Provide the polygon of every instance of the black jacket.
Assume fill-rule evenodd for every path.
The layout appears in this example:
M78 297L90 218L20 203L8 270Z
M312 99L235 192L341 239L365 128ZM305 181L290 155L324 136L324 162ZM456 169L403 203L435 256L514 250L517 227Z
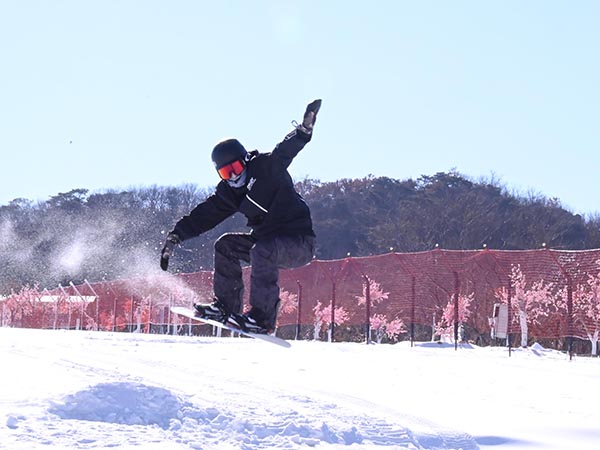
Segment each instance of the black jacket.
M252 234L256 239L285 235L314 235L309 208L302 197L295 191L292 179L287 170L293 159L311 139L311 135L295 129L279 143L271 153L250 152L250 158L247 163L246 185L235 189L223 180L217 185L216 192L194 208L189 214L178 221L173 231L183 240L197 236L211 229L235 213L240 212L246 216L248 226L252 228Z

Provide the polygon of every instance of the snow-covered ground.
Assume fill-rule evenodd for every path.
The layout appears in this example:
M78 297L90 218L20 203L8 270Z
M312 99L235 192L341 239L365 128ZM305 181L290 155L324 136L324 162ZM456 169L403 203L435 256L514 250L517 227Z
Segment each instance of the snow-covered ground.
M600 359L576 358L571 362L563 353L536 348L515 351L510 359L505 348L454 347L428 343L417 345L372 345L344 343L294 342L290 350L244 338L204 338L94 332L0 329L0 449L99 448L156 449L294 449L298 448L341 449L409 448L414 449L600 449Z

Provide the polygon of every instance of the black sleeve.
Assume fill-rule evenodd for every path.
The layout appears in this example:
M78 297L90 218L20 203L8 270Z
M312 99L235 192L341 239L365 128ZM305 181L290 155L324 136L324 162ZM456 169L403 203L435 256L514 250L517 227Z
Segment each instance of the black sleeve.
M216 192L194 208L190 213L179 220L175 226L173 232L177 234L182 241L195 237L213 228L238 211L233 200L227 194L226 187L219 184Z
M279 161L279 165L285 170L291 163L293 159L311 139L312 134L308 134L298 129L295 129L285 136L284 140L279 143L272 152L272 155Z

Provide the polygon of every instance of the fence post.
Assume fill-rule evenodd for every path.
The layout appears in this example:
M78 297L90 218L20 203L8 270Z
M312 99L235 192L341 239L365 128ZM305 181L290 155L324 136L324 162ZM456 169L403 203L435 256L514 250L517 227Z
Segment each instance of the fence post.
M297 280L298 290L298 301L297 316L297 320L296 333L295 340L299 340L301 336L301 325L302 303L302 285L299 280Z
M460 283L458 274L455 270L453 273L454 277L454 329L455 351L458 347L458 342L459 316L459 293Z
M116 331L117 307L117 296L116 296L113 291L113 315L112 320L113 318L112 325L112 331L114 332Z
M173 295L169 293L169 301L168 322L168 326L171 329L166 332L171 335L174 336L178 334L178 320L176 323L175 318L176 314L171 313L171 308L173 305Z
M96 315L95 319L96 323L96 331L100 331L99 312L99 308L100 298L93 288L87 280L88 279L84 279L84 282L92 292L96 298L96 310L95 315Z
M68 330L71 330L72 314L72 307L71 296L68 296L68 306L69 304L68 313Z
M55 330L57 329L58 321L58 312L60 305L60 295L59 297L58 295L57 300L54 306L54 315L53 326L53 330ZM3 315L4 313L4 303L3 305Z
M152 307L153 307L151 298L151 294L148 298L148 321L146 334L150 334L150 329L152 321L152 315L153 311Z
M58 286L62 293L64 295L69 306L68 309L68 328L66 329L70 330L71 329L72 309L71 301L71 297L65 290L60 282Z
M567 275L567 342L569 355L569 359L572 360L573 352L573 322L572 318L573 314L573 303L572 286L572 282L571 277Z
M335 321L335 317L336 295L336 283L334 279L332 282L332 294L331 303L330 332L330 336L331 342L334 342Z
M75 292L79 297L80 301L80 313L79 326L79 330L83 330L83 326L84 306L85 302L83 297L82 295L72 281L68 282Z
M130 332L133 332L135 328L134 327L134 310L135 306L134 301L134 297L132 294L130 299L131 305L130 325Z
M171 309L173 301L173 296L170 292L168 295L169 304L166 310L166 329L164 334L170 335L174 335L172 327L171 315L172 317ZM165 309L163 305L163 307L163 317Z
M507 313L508 317L507 326L507 343L509 351L509 358L512 354L511 335L512 309L512 281L509 275L508 281L507 294Z
M411 280L411 314L410 335L411 347L413 347L414 343L415 318L416 298L416 277L412 275Z
M371 329L370 325L371 311L370 312L371 307L370 286L370 281L367 275L364 275L365 285L365 292L366 314L366 342L368 346L371 342Z

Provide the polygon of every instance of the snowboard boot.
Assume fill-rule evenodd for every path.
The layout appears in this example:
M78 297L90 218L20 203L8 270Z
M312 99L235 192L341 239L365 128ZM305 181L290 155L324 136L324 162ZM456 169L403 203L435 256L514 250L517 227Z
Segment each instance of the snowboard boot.
M230 314L228 310L223 303L216 299L211 303L204 304L202 303L195 303L194 306L196 316L204 319L208 319L213 320L224 323L226 322Z
M232 326L240 329L245 332L259 334L271 334L275 331L271 327L267 327L263 324L259 322L250 315L248 314L231 314L228 319L227 323Z

